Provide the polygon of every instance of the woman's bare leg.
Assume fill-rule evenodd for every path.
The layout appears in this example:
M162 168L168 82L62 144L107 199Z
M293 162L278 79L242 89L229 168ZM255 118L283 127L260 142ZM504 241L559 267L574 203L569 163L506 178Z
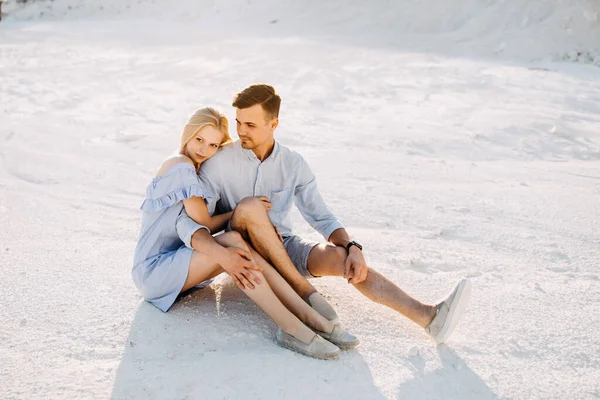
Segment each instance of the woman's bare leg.
M278 272L258 253L253 249L251 249L252 256L259 266L263 267L263 273L269 285L275 294L284 305L305 324L322 332L331 333L336 326L322 316L301 298Z
M260 307L276 324L280 328L286 333L293 336L305 343L310 343L315 336L315 333L302 323L302 321L288 310L275 294L269 285L268 278L263 277L262 273L255 271L250 271L261 278L261 284L255 284L255 289L243 289L244 293ZM192 254L188 275L182 291L186 290L204 281L224 272L221 266L211 260L205 254L195 251ZM249 250L248 246L237 232L228 232L215 237L215 240L221 245L227 247L237 247Z
M215 277L224 271L221 266L205 254L194 250L192 254L185 284L181 290L183 292L207 280Z
M255 271L251 271L261 279L261 284L255 284L255 289L243 289L244 293L249 297L286 333L295 337L305 343L310 343L316 334L310 329L299 319L291 312L286 307L275 294L264 277L262 273Z

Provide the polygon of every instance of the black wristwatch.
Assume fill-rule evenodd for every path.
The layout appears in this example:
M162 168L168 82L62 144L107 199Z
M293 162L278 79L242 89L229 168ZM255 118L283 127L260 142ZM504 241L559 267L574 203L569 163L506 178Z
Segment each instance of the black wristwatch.
M355 241L351 241L346 245L346 249L348 252L349 254L350 247L355 246L362 251L363 249L362 245Z

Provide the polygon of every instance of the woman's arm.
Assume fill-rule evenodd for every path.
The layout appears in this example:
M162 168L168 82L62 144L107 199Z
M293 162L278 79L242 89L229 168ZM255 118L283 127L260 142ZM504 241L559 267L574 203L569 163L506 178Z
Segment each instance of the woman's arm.
M209 215L208 209L204 199L197 197L193 197L183 201L186 213L198 224L205 226L213 233L219 232L224 229L234 213L230 212L218 215L212 216Z
M208 208L203 198L197 197L193 197L183 201L185 209L189 217L193 219L197 223L207 227L212 232L218 232L224 229L227 223L230 219L233 213L231 212L211 217L208 211ZM192 160L186 156L180 154L164 161L156 175L157 177L164 176L170 168L179 163L186 163L194 165Z

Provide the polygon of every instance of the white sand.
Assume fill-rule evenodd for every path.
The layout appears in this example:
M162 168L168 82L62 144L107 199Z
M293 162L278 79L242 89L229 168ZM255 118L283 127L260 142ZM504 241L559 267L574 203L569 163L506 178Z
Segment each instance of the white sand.
M352 3L304 1L200 2L59 0L20 7L8 0L0 27L0 394L1 399L307 399L533 399L600 398L600 214L600 82L598 2L591 1L380 1ZM368 301L341 280L326 277L314 283L336 306L346 327L363 341L360 347L331 362L313 360L280 348L273 342L274 325L225 277L182 300L166 315L142 301L129 276L145 186L162 160L175 148L184 123L196 108L213 104L233 117L230 99L234 93L254 82L272 82L284 98L277 139L302 153L315 171L326 202L363 246L369 263L423 301L433 302L444 296L461 276L472 277L473 299L449 343L435 347L421 329L396 313ZM299 234L319 238L295 213Z

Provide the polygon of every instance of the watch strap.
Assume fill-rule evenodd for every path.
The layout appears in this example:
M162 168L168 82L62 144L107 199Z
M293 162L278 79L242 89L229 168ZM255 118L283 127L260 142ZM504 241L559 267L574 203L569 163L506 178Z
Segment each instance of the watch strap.
M351 241L346 245L346 249L349 253L349 251L352 246L356 246L358 248L362 251L362 246L358 243L355 241Z

